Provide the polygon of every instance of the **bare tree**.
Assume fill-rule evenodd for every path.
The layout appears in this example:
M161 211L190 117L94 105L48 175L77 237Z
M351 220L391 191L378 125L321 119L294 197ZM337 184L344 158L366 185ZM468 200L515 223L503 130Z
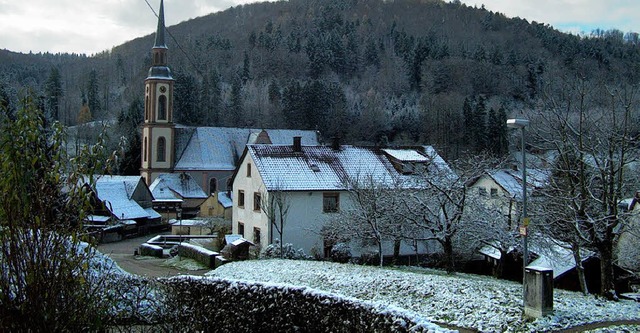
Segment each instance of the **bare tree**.
M399 214L421 232L411 237L415 239L426 240L434 240L442 246L444 257L444 265L447 272L455 272L455 257L454 244L458 233L477 222L471 213L475 211L475 215L482 209L482 205L474 204L474 209L469 208L471 204L475 202L475 198L470 198L467 185L472 179L476 179L488 166L485 156L472 158L466 161L457 161L457 174L452 172L449 168L425 171L420 178L421 188L407 191L407 195L401 196Z
M555 154L551 184L547 192L546 210L551 213L546 220L551 237L560 237L571 245L576 261L578 272L582 272L580 248L585 247L596 251L600 258L601 280L600 294L615 299L613 266L615 258L615 252L620 235L628 226L623 212L618 209L621 199L628 197L636 190L637 180L632 180L626 175L629 164L636 160L635 148L632 144L637 138L638 133L635 122L638 104L638 86L613 86L591 83L581 78L563 81L563 94L557 97L546 96L544 110L538 112L537 140L544 148L551 149ZM587 292L585 282L582 277L583 292Z
M284 256L283 247L283 236L286 220L290 207L290 201L288 193L284 191L281 185L277 184L274 188L266 192L261 198L261 202L260 207L267 217L271 226L276 232L280 241L280 256Z
M351 206L342 208L339 214L325 225L322 230L323 237L339 242L346 242L354 240L360 241L362 245L376 244L379 260L379 266L383 267L383 242L388 241L396 241L393 230L396 226L394 222L393 207L395 203L396 186L395 180L392 180L393 186L376 179L371 175L365 175L346 179L345 183L351 202Z

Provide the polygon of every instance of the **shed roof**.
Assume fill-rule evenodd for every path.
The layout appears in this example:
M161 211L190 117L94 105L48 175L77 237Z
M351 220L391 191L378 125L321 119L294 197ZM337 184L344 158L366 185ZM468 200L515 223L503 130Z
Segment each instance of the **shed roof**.
M208 196L193 179L189 174L183 173L171 173L169 174L160 174L149 187L156 201L174 201L177 199L206 199Z

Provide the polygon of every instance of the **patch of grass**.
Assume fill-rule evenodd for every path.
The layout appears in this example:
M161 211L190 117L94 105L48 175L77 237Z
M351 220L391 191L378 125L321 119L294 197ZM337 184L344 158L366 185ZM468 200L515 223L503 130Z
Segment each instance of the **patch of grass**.
M178 256L174 257L166 260L160 265L166 267L173 267L180 270L190 271L199 270L204 270L208 268L200 263L192 259L185 258L181 258Z

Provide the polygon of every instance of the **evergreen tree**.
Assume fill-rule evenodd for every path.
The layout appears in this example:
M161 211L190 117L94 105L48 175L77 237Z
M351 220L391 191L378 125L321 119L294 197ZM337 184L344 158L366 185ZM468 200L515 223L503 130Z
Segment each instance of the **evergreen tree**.
M473 146L474 134L476 130L475 125L473 109L471 100L467 97L464 101L463 106L464 131L463 140L464 138L464 144L471 146Z
M244 114L242 98L242 90L241 79L237 76L232 83L230 100L229 111L231 119L232 124L230 125L240 127L244 125Z
M481 152L487 149L487 119L486 102L486 98L481 94L477 99L475 104L473 116L474 124L474 138L473 142L474 146L476 152Z
M57 67L52 67L48 78L45 85L46 103L47 114L48 113L52 120L59 120L60 103L60 99L63 95L63 92L60 73Z
M500 109L496 112L494 108L490 108L489 112L488 127L488 147L492 153L496 156L500 156L506 153L508 148L507 144L507 137L506 114L504 107L500 107Z
M242 80L242 84L246 84L248 80L252 79L251 78L250 64L250 60L247 51L244 51L243 66L241 77Z
M87 100L87 104L92 113L95 118L101 118L100 115L102 109L100 99L98 78L97 71L94 69L90 71L87 87L87 94L86 96Z
M195 79L192 75L183 73L175 73L174 94L174 118L176 122L186 125L200 125L204 122L203 115L198 106L198 91L199 93L198 85Z
M122 155L118 162L118 173L122 175L139 175L139 170L141 163L141 134L139 130L139 125L143 122L144 104L140 97L131 102L128 108L122 109L118 116L118 127L120 134L125 140Z

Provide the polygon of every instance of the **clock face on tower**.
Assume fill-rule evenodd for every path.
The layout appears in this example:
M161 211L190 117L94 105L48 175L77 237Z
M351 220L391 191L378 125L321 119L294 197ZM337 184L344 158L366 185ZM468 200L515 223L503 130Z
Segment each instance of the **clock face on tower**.
M160 92L163 93L167 92L166 91L166 87L165 86L161 86L160 88Z

